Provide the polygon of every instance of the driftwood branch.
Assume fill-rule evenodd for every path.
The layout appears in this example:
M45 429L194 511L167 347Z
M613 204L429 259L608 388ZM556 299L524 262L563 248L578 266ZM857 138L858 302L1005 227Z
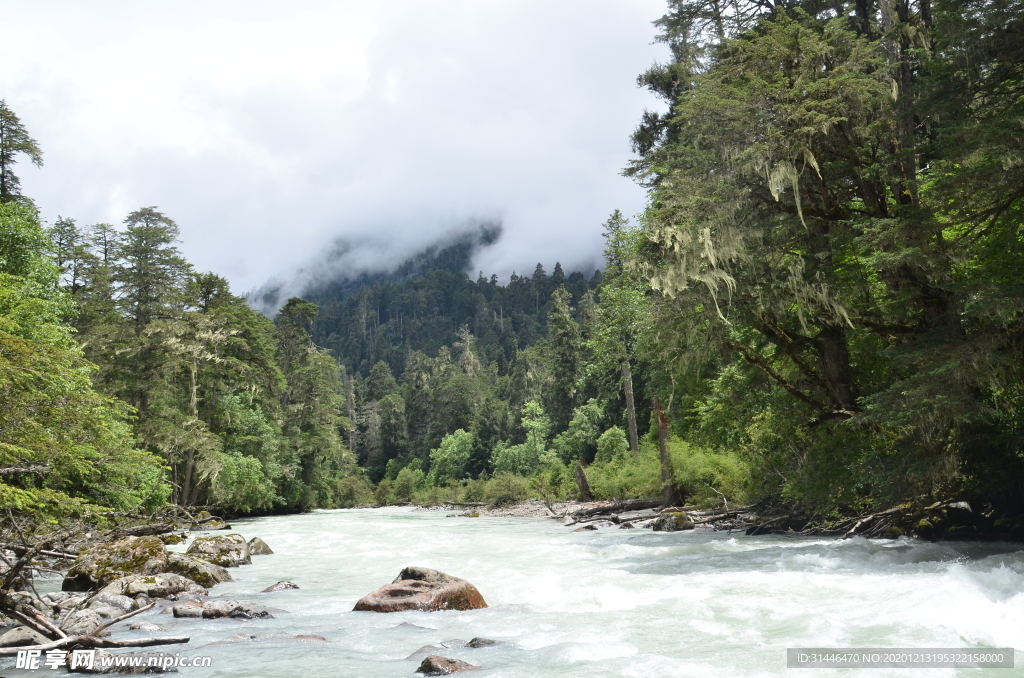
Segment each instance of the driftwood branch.
M39 615L34 614L30 615L22 612L16 609L5 609L4 614L17 619L34 631L45 637L53 639L58 638L67 637L61 630L55 627L49 622L42 622Z
M862 525L869 523L877 518L897 512L906 510L905 507L898 506L873 514L869 515L859 520L846 532L842 535L841 539L847 539L855 535Z
M576 512L571 516L578 519L606 513L619 513L627 511L641 510L657 508L661 506L663 499L639 499L629 500Z
M91 635L96 635L101 631L120 622L153 608L156 603L150 603L150 604L115 618L101 625L94 630Z

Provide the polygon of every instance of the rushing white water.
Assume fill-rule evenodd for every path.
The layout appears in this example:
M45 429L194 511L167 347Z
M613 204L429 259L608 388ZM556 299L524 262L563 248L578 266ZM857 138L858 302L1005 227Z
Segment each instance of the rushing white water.
M238 521L234 527L247 538L260 535L277 553L253 558L253 565L230 570L236 581L215 587L210 593L289 610L271 620L177 620L166 614L147 617L171 633L191 635L190 648L170 650L212 656L212 668L182 668L182 676L411 677L419 663L405 658L424 645L479 636L504 641L510 645L440 652L483 667L472 675L493 677L700 676L838 675L838 671L786 668L786 647L1017 647L1020 668L1024 643L1024 552L1016 545L818 539L700 532L656 533L641 529L573 533L555 521L542 519L446 518L443 512L392 508L324 512ZM428 566L471 581L491 606L476 611L383 614L351 611L356 599L390 581L406 565ZM1024 676L1024 668L1009 669L915 669L913 676ZM328 643L269 638L221 642L239 634L318 634ZM280 579L296 582L302 589L268 594L257 592ZM907 676L904 669L861 669L873 676ZM116 636L153 635L134 630ZM12 671L11 676L40 674Z

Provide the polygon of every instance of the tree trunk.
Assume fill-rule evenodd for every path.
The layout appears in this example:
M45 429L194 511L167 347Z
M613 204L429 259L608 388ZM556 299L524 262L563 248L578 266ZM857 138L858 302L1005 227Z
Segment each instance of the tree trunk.
M583 458L577 460L575 471L575 477L582 501L587 502L593 501L594 497L585 473Z
M819 372L832 391L831 395L840 408L849 411L856 411L857 407L854 389L854 381L848 346L843 327L831 325L823 327L817 338L819 351Z
M632 376L628 359L622 362L621 367L622 380L626 403L628 427L628 436L630 448L634 457L638 457L639 453L636 417L634 400Z
M654 407L658 423L658 433L663 489L663 507L674 505L677 494L674 485L674 477L668 447L668 420L663 412L659 401L655 397Z
M190 505L192 499L191 495L194 460L194 450L189 449L186 456L181 502L184 505ZM195 359L192 360L190 372L190 415L194 421L198 421L197 382L197 365Z

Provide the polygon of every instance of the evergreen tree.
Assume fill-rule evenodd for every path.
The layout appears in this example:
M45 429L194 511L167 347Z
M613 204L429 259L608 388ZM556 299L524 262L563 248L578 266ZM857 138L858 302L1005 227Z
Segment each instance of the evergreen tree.
M12 172L19 154L26 155L36 167L42 167L42 152L36 141L30 136L17 115L7 106L5 101L0 98L0 203L21 199L19 178Z

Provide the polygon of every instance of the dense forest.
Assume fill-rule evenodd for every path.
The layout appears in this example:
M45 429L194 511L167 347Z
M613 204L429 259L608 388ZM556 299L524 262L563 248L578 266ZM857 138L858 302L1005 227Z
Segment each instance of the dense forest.
M665 110L645 113L632 137L635 158L624 171L648 189L648 209L630 220L615 211L604 224L605 259L600 273L566 273L558 262L502 284L495 275L468 275L475 239L435 247L389 275L318 283L267 318L213 273L197 273L179 252L174 220L151 206L134 211L120 224L81 225L66 217L46 227L12 171L18 158L42 165L42 152L13 111L0 105L0 503L28 516L142 511L169 502L239 514L409 501L652 497L715 506L725 502L784 505L822 519L910 502L959 498L997 518L1024 513L1024 443L1021 315L1024 298L1024 108L1024 8L1015 3L954 0L877 3L672 0L656 27L672 58L640 75L638 83L662 97Z

